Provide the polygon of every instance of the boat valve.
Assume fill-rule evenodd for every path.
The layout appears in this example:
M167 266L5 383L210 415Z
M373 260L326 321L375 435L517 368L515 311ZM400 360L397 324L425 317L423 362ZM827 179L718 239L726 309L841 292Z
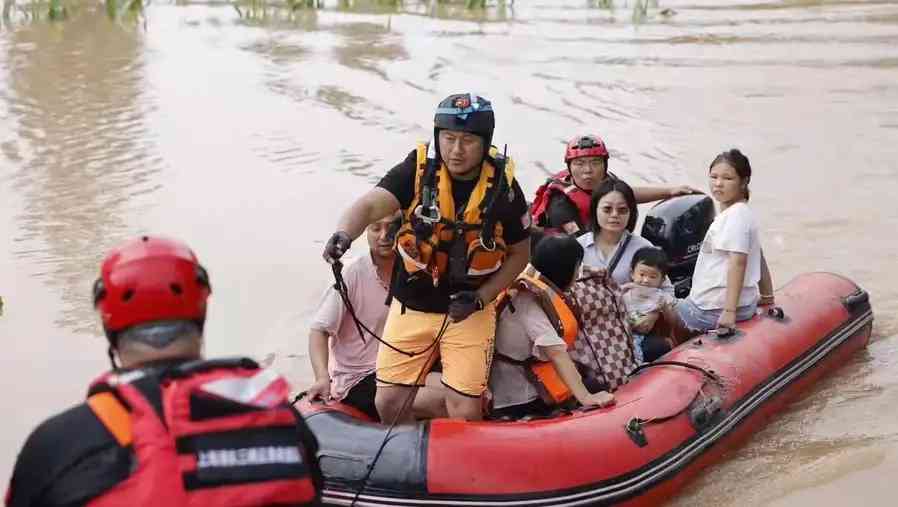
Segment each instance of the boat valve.
M643 421L637 417L633 417L625 426L626 431L631 440L639 447L645 447L647 444L647 439L643 427Z
M694 428L699 431L703 429L713 422L721 411L722 405L721 397L715 396L709 397L701 397L695 401L689 411L689 417Z

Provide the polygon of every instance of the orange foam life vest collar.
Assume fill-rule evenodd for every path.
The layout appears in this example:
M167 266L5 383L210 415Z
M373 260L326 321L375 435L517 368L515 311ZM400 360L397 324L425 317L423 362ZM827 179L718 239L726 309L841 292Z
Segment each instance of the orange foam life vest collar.
M420 237L414 226L423 219L415 214L421 204L427 163L427 145L422 143L417 146L417 166L415 180L415 194L410 205L403 213L403 224L396 235L396 248L407 274L424 273L432 278L434 286L438 285L449 269L450 250L458 238L459 231L463 236L466 266L459 266L471 283L481 280L499 270L505 258L506 249L501 222L489 220L484 215L500 187L511 188L514 178L514 163L510 158L504 162L504 173L500 175L499 170L491 161L499 154L491 147L490 156L483 161L478 179L463 211L457 210L452 193L452 178L445 164L441 164L435 176L436 206L439 212L439 220L434 223L430 237ZM492 234L485 235L483 230L484 222L494 224ZM485 236L491 236L488 241L482 240Z
M569 347L573 345L578 332L578 321L570 303L561 290L552 282L531 265L528 265L511 286L516 288L526 290L534 295L551 323L555 329Z
M516 290L525 290L534 295L555 330L564 340L569 350L573 347L578 331L578 322L576 314L561 290L531 265L528 265L507 291L500 296L496 315L501 316L503 309L510 303L511 297L510 293ZM562 379L551 362L534 360L527 361L533 382L539 389L546 403L552 405L563 403L572 397L572 392ZM504 356L496 355L501 361Z

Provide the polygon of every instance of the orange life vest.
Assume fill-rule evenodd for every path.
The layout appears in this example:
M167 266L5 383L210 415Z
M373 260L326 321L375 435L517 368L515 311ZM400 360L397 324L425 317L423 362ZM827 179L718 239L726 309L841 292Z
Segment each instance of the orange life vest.
M511 301L511 293L524 289L534 295L557 333L563 338L569 350L573 347L578 331L578 322L574 310L560 289L544 276L533 265L528 265L511 286L500 297L496 315L501 315L502 311ZM548 404L560 404L571 398L573 394L560 376L552 363L547 361L540 361L533 358L525 362L542 394ZM514 361L497 354L498 359Z
M494 147L490 149L490 156L483 161L478 180L462 213L457 212L452 192L452 177L443 163L436 172L433 186L430 191L435 198L433 205L438 212L437 216L430 215L422 207L422 195L427 191L427 144L419 143L417 149L417 167L415 181L415 194L409 207L403 213L403 223L396 235L396 248L408 274L424 273L432 279L434 286L438 285L446 273L457 269L464 273L464 281L477 283L498 270L506 257L506 248L501 223L489 215L498 199L509 192L514 178L514 164L512 160L503 158L504 174L493 164L498 154ZM463 239L463 266L449 266L452 249L460 235ZM426 221L431 225L428 235L422 237L420 225ZM483 230L491 224L492 231Z

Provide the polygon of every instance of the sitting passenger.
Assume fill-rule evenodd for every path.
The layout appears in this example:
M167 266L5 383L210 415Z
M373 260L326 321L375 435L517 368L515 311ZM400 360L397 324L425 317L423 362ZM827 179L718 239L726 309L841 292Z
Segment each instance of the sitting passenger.
M673 321L678 321L678 334L688 336L721 328L732 328L736 322L751 319L758 305L774 304L771 276L761 248L758 225L748 203L751 168L748 158L735 148L716 156L709 169L710 191L721 209L706 234L696 263L691 291L687 298L680 301L671 313Z
M580 376L567 351L577 333L577 321L563 294L577 276L584 252L575 239L568 236L547 237L536 248L532 261L505 296L500 308L496 336L496 354L488 384L493 396L493 418L518 418L528 415L547 415L554 405L572 396L582 405L604 406L613 402L613 396L606 392L590 393L584 386Z
M652 362L673 348L673 343L667 338L653 332L658 326L663 310L676 302L672 291L661 288L669 267L668 257L663 250L653 247L643 247L635 252L632 262L631 282L622 286L624 304L627 311L627 319L633 334L635 355L637 362Z
M359 333L359 329L337 290L332 285L327 288L310 326L309 343L309 356L316 381L306 390L311 401L338 401L356 408L375 421L380 420L375 404L375 370L379 341L363 328L364 338ZM398 213L375 222L365 229L369 250L368 254L349 265L342 273L347 288L349 300L360 322L381 338L389 308L386 304L387 292L394 266L393 244L400 217ZM418 418L445 417L445 393L438 373L430 373L425 379L425 385L418 390L412 406L413 415Z
M336 400L355 407L376 421L380 420L375 405L375 365L379 342L366 332L364 337L359 335L358 327L346 307L340 295L333 286L329 286L312 320L309 337L309 356L316 381L307 389L311 400ZM397 214L370 224L366 230L369 252L346 268L343 273L350 301L360 322L381 336L389 308L385 303L394 263L393 244Z
M633 189L623 181L609 178L599 186L593 194L590 205L591 231L577 239L584 248L584 265L607 270L620 287L629 282L633 256L640 248L653 247L652 243L638 235L632 234L638 218L637 202ZM665 289L673 288L666 276L662 284Z
M566 169L556 174L537 190L531 210L535 230L542 230L548 233L564 232L568 234L579 235L586 231L591 220L590 207L590 200L593 190L609 179L616 180L616 176L608 171L609 152L602 139L594 135L583 135L574 138L567 144L564 160ZM635 189L635 197L639 204L699 192L688 185L674 187L639 187Z

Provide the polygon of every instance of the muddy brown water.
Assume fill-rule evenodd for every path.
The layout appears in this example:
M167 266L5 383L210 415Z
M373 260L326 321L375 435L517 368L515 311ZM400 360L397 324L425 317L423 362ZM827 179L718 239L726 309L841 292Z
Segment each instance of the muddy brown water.
M612 170L632 183L688 183L704 187L707 164L721 149L737 145L750 155L755 171L751 203L763 222L763 242L778 286L802 271L825 270L845 274L870 291L876 315L872 345L685 490L674 505L891 505L890 481L898 471L898 273L898 203L898 4L891 1L665 0L634 21L632 3L603 6L583 0L518 0L513 8L492 7L484 13L412 3L386 11L372 2L327 3L317 11L191 3L154 3L140 16L126 14L114 22L93 6L71 7L66 22L50 23L13 4L0 30L0 293L5 303L0 323L0 389L6 398L0 441L0 476L7 478L22 440L42 418L80 400L91 377L106 368L104 342L90 305L89 290L104 250L140 233L163 233L188 240L212 273L214 292L206 338L209 355L246 354L271 361L302 387L310 380L306 354L307 319L330 275L318 255L340 211L428 134L433 105L444 95L461 90L476 90L493 100L499 121L495 138L518 160L520 182L530 192L561 162L564 139L578 132L599 132L613 149Z

